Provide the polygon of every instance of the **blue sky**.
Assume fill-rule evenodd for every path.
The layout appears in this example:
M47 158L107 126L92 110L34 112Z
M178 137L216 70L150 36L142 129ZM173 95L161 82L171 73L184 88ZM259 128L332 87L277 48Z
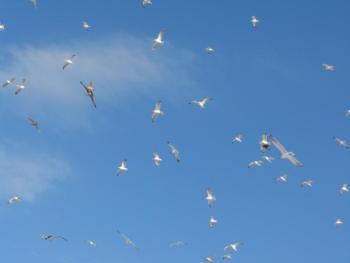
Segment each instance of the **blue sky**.
M231 261L237 262L349 262L350 195L339 196L340 184L349 183L349 152L335 144L333 136L350 140L350 120L344 116L350 106L348 81L350 40L346 20L350 4L344 0L310 2L269 0L265 1L186 1L154 0L151 7L142 9L140 1L60 1L40 0L35 11L27 0L6 1L1 0L0 21L8 26L0 35L0 81L13 77L28 79L28 88L15 97L13 88L1 88L0 97L1 136L0 143L0 191L1 257L3 262L84 262L89 263L108 262L134 263L139 262L201 262L207 255L214 255L216 263L222 260L224 245L241 240L244 244ZM278 151L273 148L269 154L277 158L275 162L255 169L247 169L248 162L261 158L258 143L263 132L271 132L306 165L303 169L296 168L286 161L280 160ZM85 82L94 81L97 105L95 110L79 84L80 79ZM126 246L116 233L117 228L127 233L141 249L137 252ZM165 114L152 124L150 120L151 110L157 100L162 100ZM153 39L161 29L166 29L165 45L154 52L150 50ZM188 105L189 101L209 96L214 99L204 110ZM46 242L40 239L42 233L64 235L70 242ZM182 160L178 165L167 148L166 141L171 141L180 151ZM205 198L206 187L213 188L217 201L213 208L208 208ZM117 167L124 157L128 160L129 171L119 177L115 176ZM72 54L77 54L76 63L63 72L61 68L65 59ZM28 115L40 121L42 132L38 134L27 122ZM23 196L23 203L11 206L5 203L13 195ZM159 168L152 163L152 154L157 150L164 160ZM169 243L183 239L188 245L178 249L169 249ZM316 182L312 189L300 188L300 182L311 178ZM276 184L275 178L285 173L290 176L287 184ZM231 144L231 137L238 134L244 134L243 144ZM261 22L255 31L249 22L252 15L257 15ZM324 72L321 63L335 64L337 72ZM215 228L209 229L208 220L213 214L219 221ZM90 32L83 31L80 24L86 20L93 26ZM92 249L85 244L86 239L96 240L98 248ZM333 225L338 216L346 223L338 229ZM205 53L206 46L212 46L216 51L211 57Z

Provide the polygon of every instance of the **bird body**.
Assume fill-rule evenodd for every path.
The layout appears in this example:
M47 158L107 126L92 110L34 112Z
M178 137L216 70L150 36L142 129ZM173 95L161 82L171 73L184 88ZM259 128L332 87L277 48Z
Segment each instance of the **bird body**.
M63 66L63 70L65 70L66 66L67 68L68 66L73 64L74 62L74 60L76 56L74 53L70 58L66 59L65 62Z
M163 115L164 115L164 113L161 109L162 104L161 101L157 101L155 106L153 110L152 109L152 114L151 118L152 122L155 122L158 117L158 116Z
M16 87L15 95L17 95L26 88L26 79L22 79L21 83L17 84Z
M153 153L153 160L156 166L159 167L162 160L159 154L157 153Z
M243 141L243 135L239 134L241 135L238 135L234 137L233 136L232 143L242 143Z
M97 246L96 242L92 240L88 240L86 241L89 246L93 248L96 248Z
M214 53L215 52L214 48L210 47L208 47L204 50L206 50L206 53L210 55Z
M86 92L86 95L89 96L92 102L94 107L96 108L96 105L94 91L94 86L92 81L90 81L88 85L85 85L81 80L80 83L84 88Z
M213 228L217 223L218 222L216 218L212 216L211 216L209 220L209 224L210 228Z
M273 160L275 160L275 158L270 156L263 156L262 158L267 161L267 162L272 163Z
M87 22L85 20L82 24L82 26L85 31L89 31L91 29L91 25Z
M286 183L288 180L288 175L284 174L286 175L279 176L277 179L277 182Z
M268 135L264 133L262 136L262 137L259 143L260 147L260 151L263 153L264 153L271 149L270 148L271 143L269 142Z
M189 103L195 105L202 109L204 109L208 102L212 100L212 98L207 97L205 98L204 98L200 100L193 100Z
M117 172L117 176L120 176L123 172L127 172L128 170L127 165L127 161L125 158L118 167Z
M180 247L186 245L186 242L182 241L183 240L179 240L177 241L176 241L170 244L170 247Z
M0 24L0 32L4 31L6 28L5 24L1 23Z
M152 1L150 0L143 0L142 2L142 6L145 8L151 5L152 3Z
M6 87L13 84L15 80L14 76L13 78L7 80L3 83L2 87Z
M13 204L21 202L23 200L18 196L14 196L10 198L9 199L7 203L9 204Z
M231 250L235 252L237 252L239 247L244 243L240 242L235 242L237 243L232 243L225 246L224 249L225 250Z
M322 66L324 67L325 71L332 72L334 72L336 70L334 65L330 65L330 64L323 63Z
M208 256L200 263L210 263L214 262L214 257L212 256Z
M213 192L211 188L208 188L206 191L206 199L209 207L212 207L216 200L216 197L215 197Z
M46 241L52 241L56 239L60 239L65 241L69 241L65 238L66 237L54 235L48 234L50 235L43 234L42 236L41 234L41 239L45 240Z
M36 128L37 131L40 131L39 122L29 117L28 118L28 119L31 125L35 128Z
M338 228L340 226L343 225L343 223L344 223L342 219L338 218L337 220L336 218L335 224Z
M312 181L314 180L306 180L302 182L301 186L304 187L310 187L311 188L312 187L314 182Z
M273 145L280 151L281 155L281 159L285 159L290 161L293 165L298 167L302 167L304 166L300 161L295 158L295 154L293 152L287 151L287 150L276 138L271 135L270 134L270 139Z
M118 235L122 236L121 237L128 246L130 246L136 250L140 250L139 249L133 241L127 236L123 233L121 231L117 230Z
M171 153L175 158L177 162L180 162L180 154L176 147L174 146L169 142L167 142L168 145L171 151Z
M340 191L340 194L348 193L349 191L348 184L343 184L340 188L339 193Z
M343 148L348 149L349 147L349 145L347 141L336 137L334 137L335 142L340 146Z
M251 168L258 167L262 166L263 162L262 160L256 160L254 161L253 161L248 164L248 168Z
M157 37L153 40L152 49L153 51L159 46L164 44L164 31L160 31Z
M253 28L256 28L259 22L260 22L257 18L256 16L252 16L251 21Z

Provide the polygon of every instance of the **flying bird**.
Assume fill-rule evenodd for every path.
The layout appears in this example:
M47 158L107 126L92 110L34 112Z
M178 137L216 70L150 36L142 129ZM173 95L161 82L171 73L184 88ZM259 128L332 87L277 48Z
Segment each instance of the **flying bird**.
M155 122L158 117L158 116L163 115L164 115L164 113L161 109L162 104L161 101L157 101L153 110L152 109L152 114L151 118L152 122Z
M36 8L37 8L38 2L38 0L30 0L30 2L31 2L33 7Z
M86 242L90 247L95 248L97 247L97 245L95 241L91 240L86 240Z
M139 249L133 241L127 236L123 233L121 231L117 230L117 232L128 246L130 246L136 250L140 250Z
M150 0L143 0L142 2L142 6L145 8L152 4L152 1Z
M325 64L322 64L323 67L325 71L332 72L334 72L336 70L334 65L332 65L324 63Z
M232 243L225 246L224 249L225 250L231 250L235 252L237 252L239 247L244 244L241 242L235 242L237 243Z
M157 153L153 153L153 160L156 166L159 167L162 160L159 154Z
M254 161L253 161L248 164L248 168L251 168L258 167L262 166L263 162L262 160L256 160Z
M256 28L259 22L260 22L257 18L256 16L252 16L251 21L251 22L253 26L253 28Z
M241 135L238 135L234 137L233 136L232 143L242 143L243 141L243 135L239 134Z
M157 39L156 37L153 41L152 48L153 51L159 46L164 44L164 31L160 31L157 37Z
M270 139L272 143L281 153L281 157L282 159L286 159L290 161L291 163L297 167L302 167L304 166L300 161L295 158L295 154L293 152L287 151L285 147L274 137L271 135L270 134Z
M202 109L204 109L208 102L214 99L207 97L205 98L204 98L200 100L193 100L188 104L192 104L197 106L201 108Z
M81 81L80 82L80 83L84 88L86 92L86 95L89 96L95 108L96 108L96 105L94 91L94 87L92 82L91 80L87 86Z
M271 163L275 160L275 158L270 156L263 156L262 158L268 162Z
M15 95L17 95L26 88L26 79L22 79L21 83L17 84L16 87Z
M35 120L30 117L28 117L28 120L33 127L39 132L40 132L39 122Z
M348 109L345 115L346 117L350 117L350 109Z
M9 199L7 203L11 205L12 204L18 203L22 201L22 199L18 196L14 196L10 198Z
M168 145L171 151L171 153L175 158L177 162L180 162L180 155L179 151L174 147L176 146L174 146L169 142L167 142Z
M185 244L187 243L181 240L177 240L179 241L176 241L170 244L169 246L172 247L179 247L187 245Z
M268 138L268 135L264 133L262 136L262 137L259 143L260 147L260 151L263 153L268 152L266 151L270 150L270 146L271 144Z
M91 26L88 22L84 21L83 20L82 26L85 31L90 31L91 27Z
M228 253L229 254L225 254L223 257L223 260L228 260L232 259L232 254Z
M41 235L41 239L45 240L46 241L51 241L59 239L66 241L68 241L65 237L57 235L50 235L52 234L48 235L45 234Z
M336 137L334 137L335 142L340 146L346 149L350 148L349 147L349 145L346 140L341 139Z
M342 186L341 186L339 191L341 195L342 194L350 192L349 191L348 184L342 184Z
M14 76L13 78L7 80L3 83L2 87L6 87L13 84L15 80Z
M71 54L71 57L65 60L65 62L63 66L63 70L65 70L66 67L73 64L74 62L74 60L76 56L74 53L72 56Z
M306 180L302 182L301 186L304 187L310 187L310 189L313 185L314 181L312 180Z
M212 54L215 52L214 48L210 47L207 47L205 50L207 54L211 55Z
M216 197L214 195L213 190L212 192L211 188L208 188L206 191L206 199L209 207L211 208L215 202L216 201Z
M200 263L210 263L214 262L214 257L212 256L208 256Z
M0 32L4 31L6 28L5 24L4 24L0 22Z
M276 181L278 182L285 183L288 181L288 175L286 174L278 177L277 177Z
M342 223L344 223L342 219L338 218L337 220L336 218L335 225L337 227L338 227L342 225L344 224Z
M127 165L127 161L125 158L118 167L117 172L117 176L120 176L123 172L127 172L128 170Z
M217 220L215 217L211 216L209 220L209 227L212 228L216 225L218 221Z

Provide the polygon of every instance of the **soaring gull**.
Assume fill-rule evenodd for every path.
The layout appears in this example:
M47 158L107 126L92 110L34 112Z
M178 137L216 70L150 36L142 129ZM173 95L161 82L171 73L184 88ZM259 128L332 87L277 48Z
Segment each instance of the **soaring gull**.
M300 161L295 158L295 154L293 152L287 151L287 150L274 136L270 135L270 139L272 143L281 153L281 158L289 160L292 164L298 167L302 167L304 166Z

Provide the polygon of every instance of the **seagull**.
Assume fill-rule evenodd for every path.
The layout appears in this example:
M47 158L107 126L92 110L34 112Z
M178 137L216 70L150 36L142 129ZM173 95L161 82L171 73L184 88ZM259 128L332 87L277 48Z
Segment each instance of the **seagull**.
M233 136L232 143L242 143L243 141L243 135L239 134L241 135L238 135L234 137Z
M153 41L152 48L153 52L159 45L163 45L164 43L164 31L160 31L157 37L157 39L156 37Z
M36 128L37 131L40 132L39 122L29 117L28 118L28 119L31 125L35 128Z
M180 240L176 241L170 244L169 246L172 247L180 247L186 245L186 242L182 241L183 240Z
M17 95L23 90L26 88L26 79L22 79L22 82L16 85L16 88L15 95Z
M13 84L15 80L14 76L13 78L7 80L3 83L2 87L6 87Z
M36 0L30 0L32 4L33 7L36 8L38 3L38 1Z
M209 101L213 100L214 99L207 97L205 98L204 98L200 100L193 100L188 104L191 104L196 105L202 109L204 109L206 105Z
M215 51L212 47L208 47L205 49L206 53L210 55L214 53Z
M338 145L346 149L350 148L349 147L349 145L346 140L343 140L336 137L334 137L334 139Z
M168 146L170 147L171 153L176 159L177 162L180 162L180 154L178 150L169 142L167 142Z
M256 16L252 16L251 22L253 26L253 28L256 28L259 22L260 22L257 18Z
M0 24L0 32L4 31L6 28L5 24L1 23Z
M232 254L228 254L230 253L226 254L223 256L223 260L230 260L232 258Z
M153 153L153 160L156 166L159 167L162 160L159 154L157 153Z
M86 240L87 244L93 248L96 248L97 245L95 241L91 240L87 240L87 242Z
M342 219L338 218L339 219L336 219L335 223L336 227L337 227L341 226L344 222L343 223Z
M88 22L84 21L83 20L82 26L85 31L90 31L91 27L91 26Z
M238 250L238 247L244 244L241 242L235 242L237 243L232 243L225 246L224 249L225 250L231 250L235 252L239 251Z
M268 136L267 134L263 134L261 139L259 143L260 147L260 151L263 153L268 152L266 151L270 150L270 145L271 143L269 141Z
M218 222L217 219L212 216L211 215L209 222L210 229L211 228L213 228L217 223Z
M340 188L339 192L341 193L339 194L343 194L349 192L349 189L347 184L343 184Z
M324 64L321 65L324 67L325 71L332 72L334 72L336 70L334 65L332 65L324 63Z
M207 196L206 197L207 202L209 207L211 208L216 200L216 197L214 195L212 190L210 189L212 188L208 188L206 191Z
M133 241L127 236L123 233L121 231L117 230L117 232L122 238L126 244L132 247L137 250L139 250L139 249Z
M270 156L263 156L262 158L266 160L267 162L272 163L273 160L275 160L275 158Z
M77 56L74 54L72 55L71 56L71 57L65 60L65 62L63 66L63 70L65 70L66 67L73 64L74 62L74 58Z
M345 115L346 117L350 117L350 109L348 109Z
M286 174L281 176L280 175L277 179L276 178L277 182L286 183L288 180L288 175Z
M120 176L123 172L127 172L128 171L127 164L127 160L125 159L121 162L120 166L118 166L117 172L117 176Z
M274 137L271 134L270 137L272 143L281 153L281 158L289 160L292 164L298 167L303 167L304 165L299 161L295 158L295 154L293 152L287 151L285 147Z
M153 110L152 111L152 117L151 115L152 122L155 122L158 117L158 116L163 115L165 114L163 113L165 112L161 111L161 107L162 105L161 101L157 101L155 106Z
M65 241L69 241L64 237L63 236L49 235L43 234L42 236L41 234L41 239L45 240L46 241L51 241L56 239L60 239Z
M86 95L89 96L95 108L96 108L96 105L94 93L94 87L92 82L91 80L87 86L86 86L81 80L80 83L84 88L86 92Z
M200 263L212 263L214 261L214 257L212 256L208 256Z
M260 167L263 163L263 161L261 160L257 160L250 162L248 166L248 168Z
M145 8L153 3L152 2L151 0L143 0L142 2L142 6Z
M306 180L302 182L301 186L304 187L310 187L311 188L312 187L314 182L312 181L314 180Z
M18 196L14 196L10 198L9 199L7 203L11 205L12 204L18 203L22 201L22 199Z

